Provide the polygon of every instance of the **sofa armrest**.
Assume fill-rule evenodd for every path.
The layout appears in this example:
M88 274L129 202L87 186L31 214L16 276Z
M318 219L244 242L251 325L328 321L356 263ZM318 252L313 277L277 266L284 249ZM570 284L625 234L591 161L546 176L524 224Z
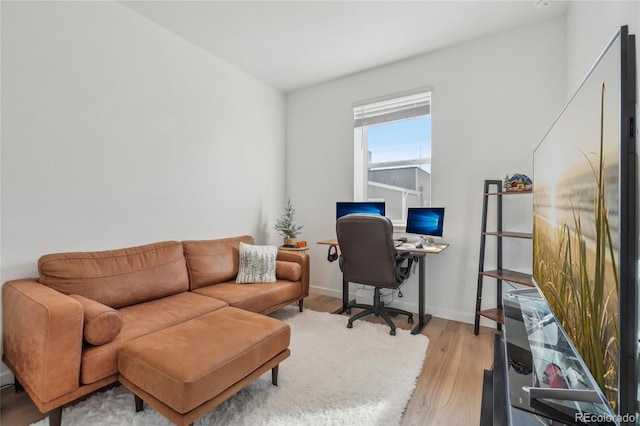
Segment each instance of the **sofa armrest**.
M279 250L277 256L276 260L282 261L286 261L298 263L301 267L302 271L301 281L302 291L301 298L307 297L309 294L310 268L309 255L305 253L299 252L289 251L283 250Z
M3 360L9 366L28 393L42 402L47 402L77 389L79 385L82 343L83 311L82 305L76 300L31 279L25 279L6 282L2 288Z

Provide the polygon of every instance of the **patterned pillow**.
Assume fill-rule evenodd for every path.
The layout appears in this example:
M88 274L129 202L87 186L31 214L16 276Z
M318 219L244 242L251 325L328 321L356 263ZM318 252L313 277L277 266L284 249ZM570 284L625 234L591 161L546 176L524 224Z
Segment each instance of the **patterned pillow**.
M262 246L252 245L240 242L239 249L239 268L235 283L268 283L276 281L276 259L278 250L276 246Z

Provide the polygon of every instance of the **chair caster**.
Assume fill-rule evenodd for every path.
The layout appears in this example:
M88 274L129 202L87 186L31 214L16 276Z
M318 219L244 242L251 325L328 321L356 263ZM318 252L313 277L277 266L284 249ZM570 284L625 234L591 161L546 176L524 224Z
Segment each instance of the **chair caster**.
M390 335L394 336L396 335L396 331L395 330L391 330L390 333Z
M349 322L348 321L347 328L353 328L353 324Z
M408 318L408 322L409 324L413 324L414 320L413 322L413 316L409 316Z
M344 311L349 315L351 314L351 308L348 308Z

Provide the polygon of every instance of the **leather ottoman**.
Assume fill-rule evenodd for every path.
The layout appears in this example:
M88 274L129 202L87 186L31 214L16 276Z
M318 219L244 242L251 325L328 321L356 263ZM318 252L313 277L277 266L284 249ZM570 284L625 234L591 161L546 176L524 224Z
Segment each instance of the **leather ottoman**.
M118 355L119 381L135 394L136 411L141 411L143 400L177 425L188 425L230 397L270 369L272 370L272 383L277 386L278 364L289 356L290 329L287 323L269 317L232 307L227 307L163 330L132 340L120 349Z

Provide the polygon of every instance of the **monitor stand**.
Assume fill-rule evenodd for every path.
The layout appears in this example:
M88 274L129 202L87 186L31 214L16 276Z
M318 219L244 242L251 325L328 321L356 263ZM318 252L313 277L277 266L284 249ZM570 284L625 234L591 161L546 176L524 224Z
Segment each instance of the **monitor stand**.
M431 247L435 246L435 243L433 238L432 237L424 236L420 236L420 239L423 244L424 245L431 246Z

